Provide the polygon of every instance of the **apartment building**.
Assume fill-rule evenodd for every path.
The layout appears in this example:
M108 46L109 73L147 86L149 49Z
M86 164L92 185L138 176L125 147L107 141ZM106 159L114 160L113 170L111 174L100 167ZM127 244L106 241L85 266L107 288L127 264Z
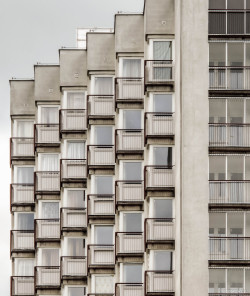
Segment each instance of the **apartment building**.
M34 79L12 79L10 83L12 134L10 141L10 159L12 171L12 179L10 187L10 206L12 222L10 253L12 261L11 296L49 295L74 296L93 295L100 296L207 295L209 290L217 295L217 280L226 274L230 278L239 271L247 278L248 272L244 260L236 260L245 267L232 269L233 258L219 258L218 252L214 258L211 251L223 245L225 250L230 243L229 234L221 241L222 228L231 230L231 225L240 221L245 236L249 218L246 208L240 203L228 204L228 198L218 202L218 193L223 191L238 194L247 188L247 181L233 181L232 188L227 178L230 170L224 172L225 181L216 181L222 174L218 168L222 162L231 164L232 170L244 163L244 172L248 167L247 149L239 148L235 159L231 148L221 144L211 148L211 138L227 134L228 127L227 120L217 131L216 118L212 123L212 112L223 110L218 104L226 106L232 90L227 87L213 88L219 80L224 81L227 70L210 69L210 96L217 95L208 101L208 3L198 0L146 0L142 14L119 13L115 15L114 29L82 30L78 35L79 48L63 48L59 50L59 64L35 64L34 69ZM233 142L245 138L243 115L241 123L233 131L237 136ZM246 70L241 64L242 70L238 71L232 85L241 85ZM215 153L210 160L210 188L208 177L208 140L210 140L210 152ZM246 99L242 97L242 115L248 105ZM242 171L237 172L238 180L247 179ZM237 96L247 93L245 89L237 90ZM248 239L242 238L243 245L236 243L237 247L245 245ZM238 225L232 234L240 234ZM210 233L208 204L211 212ZM234 214L238 206L242 212ZM233 199L240 201L239 195Z

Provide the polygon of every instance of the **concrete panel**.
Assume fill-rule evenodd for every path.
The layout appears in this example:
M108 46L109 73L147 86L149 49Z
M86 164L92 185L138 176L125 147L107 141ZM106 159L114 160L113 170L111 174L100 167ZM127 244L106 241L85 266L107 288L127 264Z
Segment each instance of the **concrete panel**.
M175 34L175 1L173 0L145 0L145 33L146 35L153 34Z
M35 78L35 101L60 101L60 70L58 65L36 65L34 66Z
M116 52L144 52L144 15L124 15L120 14L115 16L115 48Z
M60 85L63 86L86 86L87 84L87 64L86 66L87 61L87 57L86 50L62 49L59 51L60 65Z
M35 110L34 89L34 80L11 80L10 83L10 115L33 115L35 114Z
M87 36L87 67L88 71L102 70L115 70L115 39L114 34L108 33L88 33Z

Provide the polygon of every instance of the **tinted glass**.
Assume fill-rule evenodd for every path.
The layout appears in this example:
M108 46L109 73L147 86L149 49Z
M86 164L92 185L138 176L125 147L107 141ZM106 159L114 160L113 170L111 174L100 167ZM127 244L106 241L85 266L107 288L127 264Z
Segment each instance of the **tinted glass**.
M140 213L125 213L124 216L124 232L141 232L142 230L142 214Z
M154 199L154 218L171 218L173 217L172 210L172 200L168 199Z
M127 283L142 283L142 264L124 264L124 282Z
M34 214L32 213L17 213L17 230L34 230Z
M172 164L172 148L170 147L154 147L154 165L162 165L171 166Z
M226 7L226 0L209 0L209 9L225 9Z
M128 110L124 111L124 129L141 129L141 111L139 110Z
M124 162L123 164L124 172L123 170L124 180L142 180L142 163L140 162Z
M99 127L95 127L95 145L112 145L113 143L113 130L111 126L101 126Z

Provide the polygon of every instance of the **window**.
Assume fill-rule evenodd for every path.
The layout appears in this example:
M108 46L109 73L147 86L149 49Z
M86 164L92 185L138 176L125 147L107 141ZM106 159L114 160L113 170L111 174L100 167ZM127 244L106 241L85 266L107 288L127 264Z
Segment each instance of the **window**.
M113 77L95 77L94 80L94 95L113 95Z
M170 251L154 251L153 254L153 270L158 271L171 271L172 269L172 252Z
M38 160L40 160L39 163L39 167L41 171L59 171L59 155L57 154L39 154L39 156Z
M227 0L227 9L244 9L244 0Z
M68 296L82 296L86 295L86 288L84 287L68 287Z
M105 275L103 276L95 276L95 294L113 294L114 292L114 277L109 275Z
M96 176L95 179L95 194L113 194L113 177L111 176Z
M126 232L142 232L142 213L124 213L123 216L123 231Z
M94 239L94 243L100 245L112 245L113 243L113 226L95 226L95 230L94 235L95 233Z
M226 64L226 43L220 42L218 43L213 42L209 43L209 66L225 66Z
M59 249L41 249L42 255L42 266L58 266L60 265L59 260Z
M17 171L16 179L16 183L25 184L33 184L34 182L34 167L16 167L16 173Z
M172 208L172 200L170 199L153 199L153 217L156 218L171 218L173 217Z
M94 130L95 130L95 134L94 143L96 145L112 145L113 143L113 130L112 126L96 126Z
M85 92L67 92L67 109L85 109Z
M40 119L39 123L46 124L58 124L59 122L59 106L39 106L40 108Z
M85 157L85 142L73 141L67 141L67 158L72 159L84 159Z
M243 66L244 64L244 43L241 42L235 43L228 42L227 45L228 56L228 60L227 65L230 66Z
M83 208L85 207L85 199L84 190L76 190L68 189L67 192L67 205L68 207Z
M141 121L141 111L139 110L126 110L124 111L123 112L123 125L124 129L141 129L142 126Z
M122 59L122 77L133 78L142 77L141 70L141 64L142 60L140 59Z
M162 112L171 113L173 112L172 101L172 94L154 94L153 97L153 111L156 112Z
M84 256L85 254L85 239L81 238L67 238L67 256Z
M15 257L15 276L34 276L34 259L22 259L24 258L16 259Z
M209 9L226 9L226 0L209 0Z
M153 60L172 60L172 42L170 41L153 41Z
M123 264L123 282L126 283L142 283L142 264Z
M123 165L123 180L127 180L134 181L142 180L142 163L140 162L124 162Z
M15 137L33 137L34 135L34 121L28 121L20 120L16 120L15 122L14 120L15 132Z
M172 147L153 147L153 164L155 165L159 165L172 166Z
M58 219L59 217L59 202L42 202L42 218L45 219Z
M34 230L34 214L32 213L14 213L17 215L16 226L16 230Z

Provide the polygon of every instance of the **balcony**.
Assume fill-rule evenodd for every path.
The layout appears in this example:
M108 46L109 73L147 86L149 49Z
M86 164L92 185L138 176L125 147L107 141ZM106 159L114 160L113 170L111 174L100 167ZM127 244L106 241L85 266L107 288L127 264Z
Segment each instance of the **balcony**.
M87 207L88 211L88 220L93 219L114 219L115 217L115 206L114 195L111 195L106 194L102 195L88 195L88 199L87 203L88 203Z
M10 185L11 203L11 207L16 206L33 206L34 204L34 184L12 184Z
M60 220L58 219L36 219L35 222L35 240L36 242L41 241L60 241Z
M42 267L38 266L40 267L35 267L35 284L36 290L39 289L60 289L61 284L60 277L60 267L58 266L46 266Z
M116 136L115 134L116 144L116 153L119 154L143 154L144 150L144 134L143 130L130 130L118 129L120 130L116 130Z
M95 123L99 120L100 122L110 120L114 121L115 113L115 109L114 96L112 95L89 95L88 98L88 121L91 123Z
M243 181L231 181L223 180L221 181L210 181L209 184L209 202L210 206L214 206L237 205L242 205L246 204L246 205L250 204L250 182L249 180Z
M142 232L116 232L115 236L116 250L116 256L143 256L144 252L144 237Z
M146 190L163 191L169 190L170 191L174 191L174 171L173 166L166 166L162 165L160 166L145 166L144 171L144 179L146 184Z
M85 279L87 276L87 261L86 257L74 256L64 256L62 257L61 258L61 275L62 279Z
M209 67L209 87L211 91L220 91L229 90L234 92L248 90L250 89L250 67L238 66L233 66L235 67L226 66L222 67L216 66L218 67Z
M132 181L126 180L128 181L116 181L115 185L116 199L116 206L138 206L142 207L144 202L144 181Z
M10 295L13 296L20 296L22 295L27 296L31 295L33 296L35 292L34 285L34 277L32 276L12 276L11 279L11 290Z
M146 219L145 220L145 238L146 246L149 244L159 244L172 243L175 239L175 228L174 219L170 218L148 218Z
M40 172L35 172L35 194L60 194L60 172L58 171L38 171Z
M88 245L88 268L95 269L97 268L102 269L111 269L115 268L115 258L114 245Z
M19 160L17 159L24 160L33 160L35 156L34 153L34 138L28 138L14 137L10 139L10 150L11 160Z
M160 85L173 86L174 82L174 69L173 60L145 60L145 84L148 85Z
M173 271L145 271L145 279L146 295L156 295L154 294L161 295L174 295L175 287L175 281L173 273Z
M78 182L86 182L87 174L87 163L86 159L61 159L60 162L61 178L61 182L65 183Z
M35 146L38 147L48 147L60 146L59 131L59 124L35 124L34 128L35 130Z
M218 124L211 123L210 125L209 123L209 147L212 148L217 148L219 151L219 148L227 149L227 150L231 148L236 149L245 150L249 150L250 144L250 124L225 124L227 123L220 124L222 123Z
M87 111L84 109L61 109L59 112L60 132L61 133L85 133L87 130Z
M114 169L115 163L115 153L114 146L112 145L102 145L98 146L92 145L88 145L88 168L91 169Z
M32 230L12 230L11 233L10 246L11 244L11 254L14 253L21 252L19 253L24 253L35 252L34 237L34 231Z
M144 284L142 283L116 283L115 286L115 296L144 296Z
M238 260L243 261L250 260L250 238L242 237L210 237L209 240L209 260L214 261L233 261Z
M144 78L129 78L121 77L115 79L116 95L116 104L132 104L136 103L143 104L144 98Z
M165 140L168 138L173 139L174 137L175 131L174 118L173 113L159 112L150 112L146 113L145 114L145 140L146 144L148 139L149 139L160 140L158 139Z
M61 208L61 213L60 217L61 225L61 230L64 231L86 231L87 227L87 217L86 208Z

